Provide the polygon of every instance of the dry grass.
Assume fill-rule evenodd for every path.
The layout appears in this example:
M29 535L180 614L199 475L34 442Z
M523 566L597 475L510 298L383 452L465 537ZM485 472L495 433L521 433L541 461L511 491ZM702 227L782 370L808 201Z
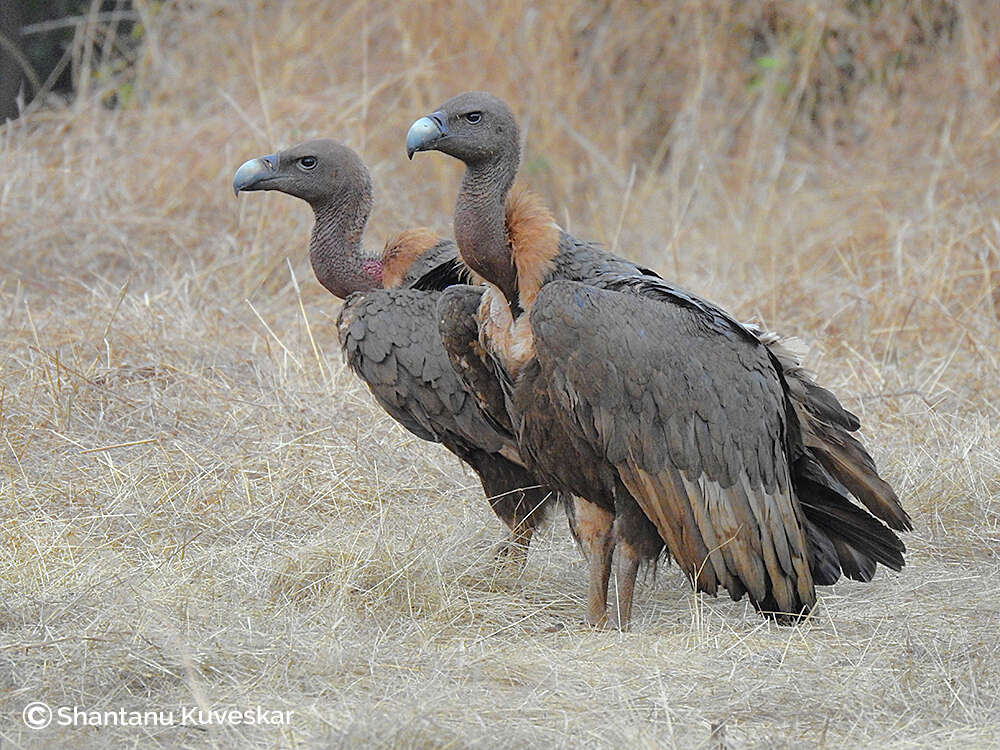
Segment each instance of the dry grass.
M0 626L0 746L7 747L606 747L1000 747L1000 223L1000 11L986 3L887 2L885 13L853 16L838 4L752 3L439 3L214 2L145 4L147 42L127 109L101 107L115 81L93 80L90 98L5 126L0 136ZM811 624L779 629L730 601L694 598L671 567L642 586L632 634L592 633L581 626L585 570L560 518L536 544L520 579L496 578L488 551L501 532L472 477L445 450L419 442L393 424L341 364L332 323L339 305L314 282L303 251L311 219L307 207L283 196L230 197L229 179L241 161L310 136L334 136L358 148L372 167L379 192L371 240L420 222L447 232L459 167L442 157L403 158L403 135L410 121L455 92L485 87L511 101L525 126L525 178L578 235L604 240L747 317L755 315L814 346L809 362L864 420L867 441L916 522L905 571L828 589ZM32 699L93 709L160 710L181 705L295 710L285 728L24 728L19 712Z

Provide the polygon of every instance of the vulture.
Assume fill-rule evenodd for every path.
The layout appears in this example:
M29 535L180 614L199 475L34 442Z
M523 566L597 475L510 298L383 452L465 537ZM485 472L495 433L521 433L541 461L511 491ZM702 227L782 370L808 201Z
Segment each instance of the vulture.
M497 554L521 563L533 532L542 519L551 494L525 468L510 430L488 418L454 371L440 339L436 317L439 299L447 286L464 281L455 245L425 229L411 229L388 241L379 257L365 253L361 239L372 205L371 175L356 152L333 140L311 140L279 152L247 161L234 173L233 192L275 190L309 202L315 216L309 247L310 262L319 282L334 295L345 300L337 321L340 343L350 368L366 383L377 402L401 425L419 438L444 445L477 473L493 510L511 531Z
M628 627L637 572L642 562L655 562L665 548L697 590L715 595L721 587L736 601L747 595L757 610L784 623L795 622L813 610L817 585L831 585L841 577L870 581L878 563L899 571L906 548L893 530L911 530L911 520L863 446L852 434L861 424L830 392L817 385L777 336L743 324L717 306L660 278L656 273L561 232L538 197L512 188L520 160L518 125L506 104L486 92L459 94L411 126L406 139L407 153L434 149L463 161L466 167L457 200L453 225L461 259L487 287L475 312L477 339L470 341L468 320L459 319L446 291L439 305L441 336L456 368L488 413L497 411L496 399L478 391L491 376L503 394L504 419L511 424L526 466L543 482L575 499L570 523L589 559L588 624L606 626L608 589L613 557L617 556L617 626Z

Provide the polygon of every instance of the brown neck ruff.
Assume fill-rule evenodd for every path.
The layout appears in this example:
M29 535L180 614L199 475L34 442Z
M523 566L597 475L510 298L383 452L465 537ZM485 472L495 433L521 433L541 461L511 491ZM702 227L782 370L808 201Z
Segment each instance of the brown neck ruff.
M538 293L554 266L555 259L559 252L559 230L551 214L539 196L527 189L515 187L508 196L505 209L506 232L513 262L516 270L518 295L520 303L525 312L529 311Z
M387 241L382 254L382 283L385 288L392 288L399 287L403 282L409 269L417 259L440 242L440 237L430 229L421 227L406 230Z
M522 309L516 317L507 298L497 286L489 283L478 312L481 344L498 358L508 372L513 376L536 355L529 314L540 290L553 268L555 259L559 251L559 231L550 213L536 194L522 189L514 189L508 197L505 209L505 228L513 266L516 270L517 298Z

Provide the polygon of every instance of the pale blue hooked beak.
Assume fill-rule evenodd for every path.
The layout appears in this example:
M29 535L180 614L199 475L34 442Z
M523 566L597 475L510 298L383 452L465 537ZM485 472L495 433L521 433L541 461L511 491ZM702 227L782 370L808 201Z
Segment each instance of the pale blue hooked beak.
M238 168L233 179L234 194L238 197L239 192L268 189L265 182L276 174L278 163L278 158L276 154L272 154L247 161Z
M441 112L436 112L428 116L421 117L412 124L406 136L406 145L407 155L410 160L415 152L429 150L441 139L447 136L448 132L445 122L445 118Z

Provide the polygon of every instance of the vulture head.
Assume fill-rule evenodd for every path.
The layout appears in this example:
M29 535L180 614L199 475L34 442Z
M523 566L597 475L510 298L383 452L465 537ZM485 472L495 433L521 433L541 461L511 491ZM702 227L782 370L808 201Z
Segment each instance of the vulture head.
M344 195L356 195L371 191L369 174L360 158L353 150L333 140L319 139L305 142L276 153L249 160L238 168L233 179L234 193L238 196L241 191L276 190L299 198L316 207Z
M382 265L380 259L368 257L362 248L361 240L372 204L372 186L369 172L360 158L353 150L333 140L321 139L305 142L276 153L249 160L238 168L233 179L233 189L237 196L242 191L276 190L299 198L310 204L316 216L308 246L310 261L319 282L337 297L344 298L354 292L380 287L382 283Z
M482 92L466 92L453 97L432 113L417 120L411 125L406 138L407 155L412 159L414 152L435 150L465 162L466 170L457 199L454 220L455 237L463 262L478 275L499 287L514 311L519 310L517 274L510 251L505 206L508 193L514 182L520 159L519 131L514 117L507 105L495 96Z
M519 133L515 118L505 103L493 95L483 92L466 92L453 97L434 112L415 121L407 133L406 144L408 157L419 151L436 150L459 159L471 168L496 164L514 164L515 170L519 159Z

